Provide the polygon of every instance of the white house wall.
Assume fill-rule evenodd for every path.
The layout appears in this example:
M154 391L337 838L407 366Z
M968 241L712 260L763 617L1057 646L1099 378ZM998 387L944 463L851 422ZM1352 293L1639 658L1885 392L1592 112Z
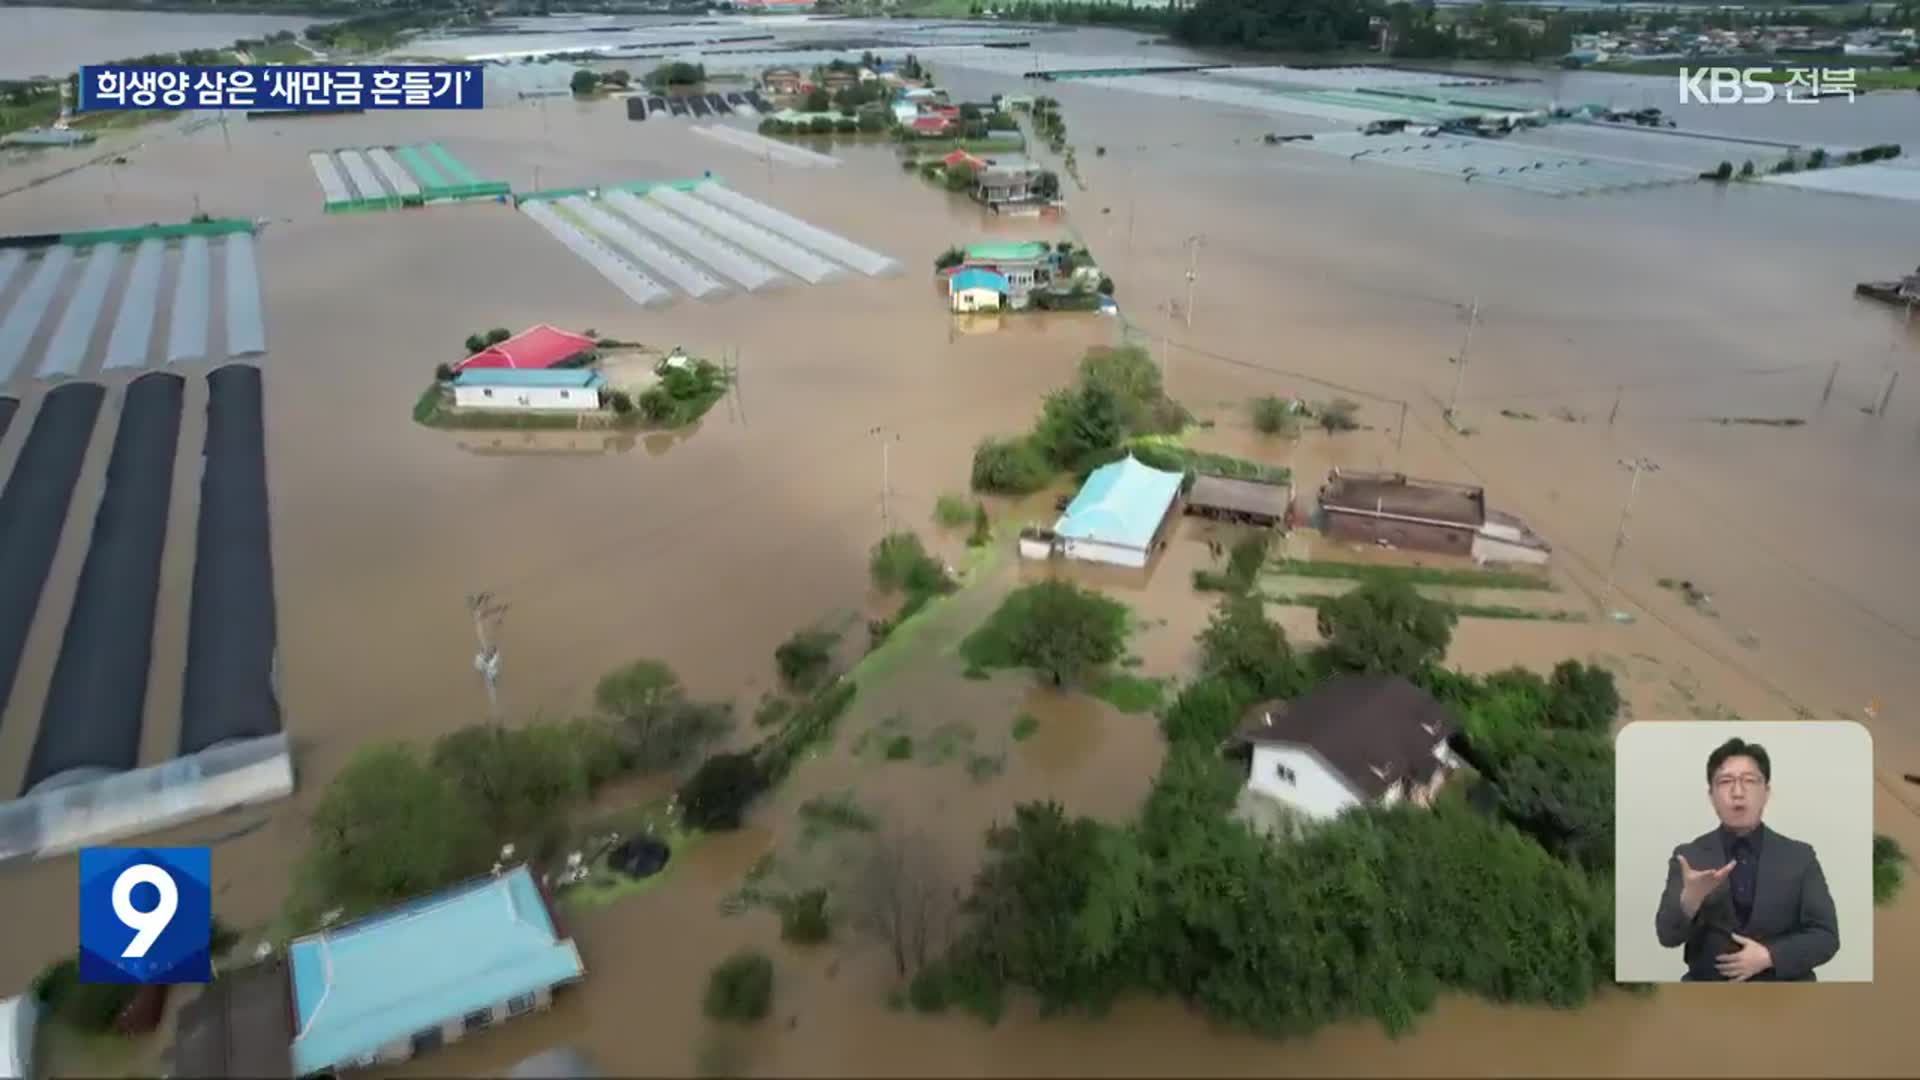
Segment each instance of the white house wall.
M1092 540L1062 539L1062 552L1066 557L1092 562L1136 568L1144 568L1149 560L1145 549L1134 548Z
M1332 773L1317 755L1298 747L1270 745L1256 745L1253 751L1248 784L1255 791L1284 803L1315 819L1327 820L1359 802L1350 789ZM1282 765L1292 772L1293 782L1283 779L1278 771Z
M958 290L953 295L953 306L955 311L997 310L1000 306L1000 298L998 293L990 289L980 288Z
M513 387L509 386L483 387L455 387L455 405L462 408L576 412L592 411L599 407L599 394L596 388Z

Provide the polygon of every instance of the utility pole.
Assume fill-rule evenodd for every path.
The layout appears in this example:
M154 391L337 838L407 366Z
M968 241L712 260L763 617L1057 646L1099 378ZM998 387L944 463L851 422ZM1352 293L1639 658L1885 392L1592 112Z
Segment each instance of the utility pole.
M1478 300L1477 295L1473 300L1462 346L1456 361L1456 375L1446 412L1446 417L1450 425L1457 427L1455 420L1457 404L1468 360L1468 353L1478 316Z
M1603 603L1603 607L1610 601L1619 557L1627 542L1630 517L1642 475L1658 471L1661 466L1644 457L1637 457L1631 460L1621 459L1617 463L1631 473L1627 497L1622 509L1608 566Z
M899 439L898 433L889 431L883 427L877 426L869 430L870 434L880 439L882 458L881 510L883 522L883 535L891 535L890 500L890 451L892 443Z
M1189 253L1189 266L1186 272L1187 295L1183 313L1186 329L1190 331L1192 327L1192 314L1197 276L1197 250L1202 238L1199 234L1187 238Z
M488 698L490 719L497 723L499 719L497 687L500 664L499 651L490 638L489 624L498 622L499 617L505 613L507 605L495 604L491 593L485 591L467 595L466 602L473 621L479 648L473 660L475 670L481 674Z
M1613 427L1619 413L1624 392L1624 385L1617 385L1615 398L1609 415L1608 426Z
M1888 380L1875 412L1875 416L1884 416L1888 408L1900 371L1896 368L1889 373Z
M1823 407L1830 399L1840 366L1840 361L1835 361L1831 367L1829 376L1826 381L1820 401Z
M1401 455L1404 443L1404 438L1408 409L1408 403L1403 399L1400 403L1400 414L1398 423L1396 427L1396 469L1401 463Z

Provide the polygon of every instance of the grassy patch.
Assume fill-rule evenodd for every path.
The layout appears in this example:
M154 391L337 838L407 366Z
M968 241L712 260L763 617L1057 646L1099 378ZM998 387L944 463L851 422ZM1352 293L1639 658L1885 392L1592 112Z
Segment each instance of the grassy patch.
M1164 699L1165 685L1160 679L1142 677L1122 672L1108 673L1091 687L1092 694L1123 712L1133 714L1148 713L1158 708Z
M1503 605L1464 604L1433 600L1441 607L1461 618L1480 618L1571 623L1588 621L1588 615L1581 611L1532 609ZM1317 609L1337 598L1337 594L1279 594L1267 593L1260 596L1266 602L1292 606L1309 607Z
M1375 580L1398 580L1414 585L1491 589L1506 589L1550 591L1554 588L1550 580L1538 575L1522 572L1406 566L1374 565L1322 560L1293 560L1271 563L1272 571L1291 577L1364 581Z
M896 713L883 718L872 727L861 733L852 744L852 752L856 758L871 762L885 759L886 750L894 738L904 735L909 722L904 714Z
M60 95L56 88L47 92L33 95L21 104L0 104L0 135L37 127L50 126L59 115Z
M1005 767L1005 754L970 754L967 763L967 771L970 778L977 783L984 782L1001 774Z
M623 837L647 833L668 846L670 856L666 866L659 872L644 878L633 878L606 865L607 851L595 855L586 879L565 889L558 897L562 905L579 910L594 909L656 888L667 879L704 837L702 832L682 828L663 802L652 802L620 812L579 831L583 837L600 836L616 833Z
M1037 733L1040 723L1039 719L1029 712L1022 712L1016 718L1012 726L1011 735L1015 742L1024 741Z
M936 727L921 745L922 752L919 756L922 763L931 766L942 765L959 758L971 751L975 736L973 728L966 723L950 721Z
M883 757L889 761L902 761L911 759L914 751L914 739L908 734L897 734L888 738L883 745Z
M1175 436L1140 436L1128 441L1128 447L1142 463L1165 470L1192 472L1198 474L1276 484L1287 484L1291 478L1291 470L1284 466L1276 466L1227 455L1194 450L1180 444Z
M859 805L850 791L843 791L830 796L817 796L802 803L796 812L803 825L799 843L802 848L811 847L819 840L829 835L842 832L873 832L879 825L879 820Z
M934 597L910 615L896 616L881 645L870 652L857 663L849 676L865 686L884 678L913 654L914 642L934 620L935 613L943 610L942 605L946 597ZM970 549L961 577L967 580L975 580L979 574L992 566L1002 550L994 545Z
M936 500L934 515L935 522L945 528L960 528L971 524L974 517L973 502L964 495L942 494Z
M271 64L304 64L312 62L314 58L312 53L295 41L273 41L247 50L256 63Z

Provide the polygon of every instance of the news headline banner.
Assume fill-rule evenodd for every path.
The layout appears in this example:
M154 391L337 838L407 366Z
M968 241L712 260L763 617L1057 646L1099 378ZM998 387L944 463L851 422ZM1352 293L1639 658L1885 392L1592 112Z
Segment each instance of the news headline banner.
M483 109L483 79L480 65L245 66L148 66L100 65L81 68L79 111L144 110L264 109L298 111L353 109Z

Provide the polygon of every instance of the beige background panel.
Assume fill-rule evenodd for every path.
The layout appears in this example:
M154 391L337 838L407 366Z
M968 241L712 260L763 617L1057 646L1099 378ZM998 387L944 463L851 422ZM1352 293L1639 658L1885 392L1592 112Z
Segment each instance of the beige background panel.
M1681 949L1661 948L1654 934L1654 917L1674 848L1719 825L1708 796L1705 759L1722 742L1735 736L1764 747L1771 760L1770 796L1762 821L1774 831L1814 846L1834 901L1841 945L1833 959L1815 970L1821 982L1867 982L1873 978L1873 915L1871 869L1873 776L1872 737L1865 727L1854 722L1641 721L1624 726L1616 740L1616 979L1625 982L1677 982L1685 970Z

